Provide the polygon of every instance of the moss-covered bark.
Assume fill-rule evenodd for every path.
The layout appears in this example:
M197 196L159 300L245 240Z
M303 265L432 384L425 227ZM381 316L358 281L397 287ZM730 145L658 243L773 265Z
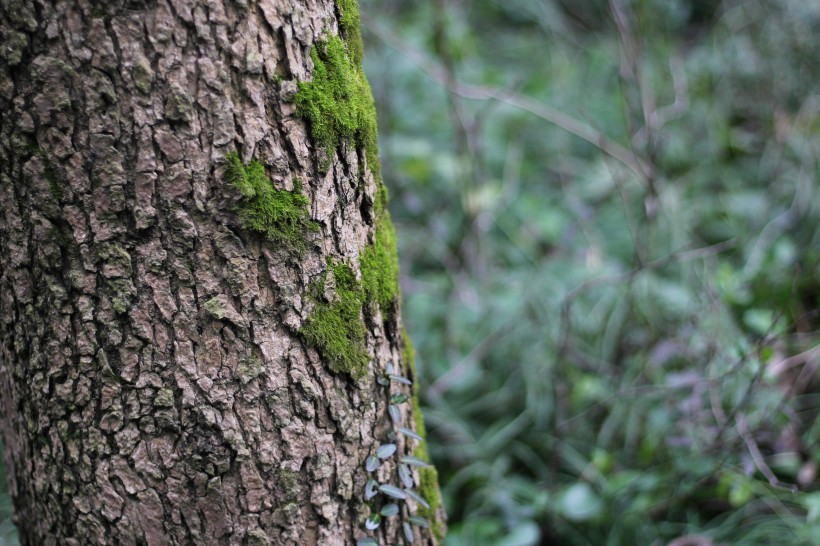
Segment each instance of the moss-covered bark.
M356 2L320 0L308 11L299 0L211 1L112 2L45 0L36 2L0 2L0 35L13 38L0 53L0 256L0 424L14 505L24 546L236 544L348 546L365 535L361 524L372 508L363 495L369 475L362 462L384 442L390 426L383 382L389 362L403 368L395 244L380 176L372 98L363 75ZM409 504L377 530L381 543L399 543L412 512ZM395 480L396 463L386 460L376 473L381 484ZM411 529L415 544L436 544L432 532L417 526ZM415 448L412 438L397 438L396 453L408 457ZM394 382L388 392L410 398L410 386ZM407 404L404 427L412 428L414 408Z

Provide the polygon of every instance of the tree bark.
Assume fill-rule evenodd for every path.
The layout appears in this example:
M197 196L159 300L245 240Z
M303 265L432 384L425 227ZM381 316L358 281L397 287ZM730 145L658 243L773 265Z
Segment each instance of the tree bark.
M379 543L435 544L445 528L434 471L407 459L413 487L432 507L410 499L394 501L384 492L365 499L367 479L404 488L396 474L404 456L426 457L424 445L397 427L424 432L413 388L387 373L413 379L412 350L401 326L392 233L368 119L343 117L356 105L369 115L370 97L361 72L356 0L0 0L0 421L16 521L23 545L343 545L371 536ZM364 530L365 517L397 501L399 515L383 518L375 531ZM368 473L365 460L387 442L398 450ZM367 100L348 97L338 77L351 79ZM324 108L329 95L342 110Z

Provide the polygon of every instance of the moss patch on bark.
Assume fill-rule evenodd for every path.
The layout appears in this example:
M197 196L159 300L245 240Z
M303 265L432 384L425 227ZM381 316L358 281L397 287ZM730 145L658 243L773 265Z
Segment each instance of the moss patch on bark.
M339 21L345 36L352 63L356 66L360 67L363 59L363 42L360 29L360 17L358 5L358 0L337 0L336 4L340 14Z
M246 167L236 152L230 152L225 158L228 165L226 176L228 182L242 193L243 200L238 210L240 220L245 228L261 233L270 241L293 253L302 254L307 248L307 234L318 231L319 225L311 220L308 208L309 200L301 191L301 185L297 182L294 191L277 190L267 176L263 165L254 159Z
M354 51L359 45L351 48L350 54L341 38L332 35L327 41L315 43L311 50L311 57L314 67L312 82L299 82L299 89L294 98L298 115L309 121L311 135L318 144L333 151L346 139L352 140L357 148L363 148L368 167L378 182L379 171L376 112L371 90L361 67L360 53ZM349 6L343 9L342 26L346 16L352 29L354 19L358 19L358 10L355 16L351 15L352 10ZM355 4L355 1L345 1L341 4Z
M399 282L398 277L399 265L396 247L396 239L395 232L386 209L378 216L373 244L366 247L360 256L360 263L364 288L368 302L377 302L384 313L395 307L399 294Z
M358 379L365 375L370 359L365 346L366 331L362 316L362 309L365 299L365 294L353 270L345 264L329 258L327 270L321 278L312 285L310 295L316 303L316 307L300 331L301 334L310 345L317 348L324 358L328 360L330 369L335 372L345 372ZM324 291L328 281L327 275L332 273L335 288L331 296L327 296Z

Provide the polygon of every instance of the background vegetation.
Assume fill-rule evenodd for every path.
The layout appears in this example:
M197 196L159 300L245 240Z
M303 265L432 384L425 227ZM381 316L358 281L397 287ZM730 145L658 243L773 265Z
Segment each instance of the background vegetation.
M418 352L431 451L438 466L451 520L447 546L608 545L661 545L687 535L700 535L701 544L817 544L820 536L820 423L819 339L820 317L820 201L818 189L820 146L820 2L799 0L428 0L364 0L366 69L380 109L381 153L400 245L405 320Z
M380 110L381 155L400 246L405 320L417 348L431 455L438 465L451 522L447 546L662 545L695 534L700 544L816 544L820 531L820 427L817 416L820 405L820 200L817 187L820 164L820 1L787 0L361 0L366 42L365 66ZM14 543L7 499L0 494L0 545Z

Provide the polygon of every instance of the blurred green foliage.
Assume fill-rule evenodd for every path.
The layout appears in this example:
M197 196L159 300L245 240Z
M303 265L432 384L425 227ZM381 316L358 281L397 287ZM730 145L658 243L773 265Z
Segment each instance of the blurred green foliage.
M565 0L362 0L366 69L379 109L383 175L390 189L403 269L404 317L417 348L431 455L438 467L451 523L446 545L660 545L690 534L721 544L814 544L820 535L818 334L820 323L820 204L817 191L820 124L820 3L803 1Z

